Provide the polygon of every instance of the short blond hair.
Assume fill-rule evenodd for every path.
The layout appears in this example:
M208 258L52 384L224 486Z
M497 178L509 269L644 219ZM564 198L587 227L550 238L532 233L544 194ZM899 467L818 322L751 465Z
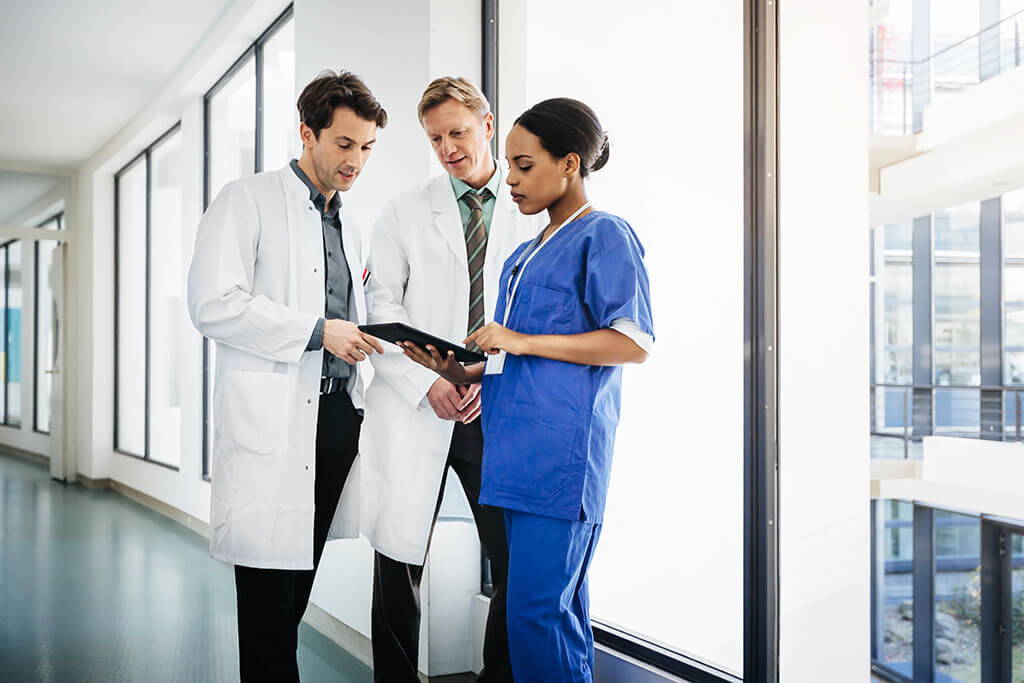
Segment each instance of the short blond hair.
M418 106L418 117L421 124L426 111L441 104L448 99L454 100L472 110L482 117L490 111L489 103L479 88L466 78L446 76L433 80L424 91Z

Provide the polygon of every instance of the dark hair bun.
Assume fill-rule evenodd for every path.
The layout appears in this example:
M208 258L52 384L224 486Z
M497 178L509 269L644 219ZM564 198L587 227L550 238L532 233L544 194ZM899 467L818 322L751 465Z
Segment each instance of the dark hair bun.
M605 166L609 159L610 152L607 134L603 134L603 141L597 157L590 165L588 169L589 172L597 171Z
M585 178L589 172L599 170L607 163L609 156L608 140L594 111L585 103L569 98L554 98L538 103L519 116L513 125L519 125L538 137L543 148L559 160L572 152L580 157L580 175Z

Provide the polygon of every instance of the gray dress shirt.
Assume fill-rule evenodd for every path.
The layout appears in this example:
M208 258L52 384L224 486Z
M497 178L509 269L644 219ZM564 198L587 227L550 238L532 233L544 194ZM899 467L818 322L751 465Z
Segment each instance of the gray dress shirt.
M325 316L318 321L306 348L312 352L322 348L322 338L325 318L349 320L350 302L352 291L351 278L344 252L339 212L341 205L340 192L336 192L329 202L298 165L297 161L293 159L290 163L291 168L310 190L310 198L322 219L323 238L325 262ZM352 367L348 364L329 353L324 353L322 377L347 378L352 374Z

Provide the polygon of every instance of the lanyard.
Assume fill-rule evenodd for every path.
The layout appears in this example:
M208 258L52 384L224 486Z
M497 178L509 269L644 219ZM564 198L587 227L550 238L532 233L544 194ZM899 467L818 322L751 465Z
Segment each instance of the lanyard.
M586 202L551 233L547 240L540 243L544 230L534 239L533 245L521 254L514 265L506 290L506 302L503 325L507 327L513 301L522 277L522 272L529 263L545 245L550 242L557 232L570 223L577 219L592 203Z

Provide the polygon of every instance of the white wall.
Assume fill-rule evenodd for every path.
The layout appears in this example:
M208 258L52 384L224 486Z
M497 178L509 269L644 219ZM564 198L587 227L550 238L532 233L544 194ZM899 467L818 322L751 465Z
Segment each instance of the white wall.
M868 393L863 389L868 373L868 258L867 221L868 139L866 106L868 13L867 3L826 3L815 0L790 0L779 4L780 14L780 314L780 541L781 569L780 680L790 683L828 681L862 683L869 680L869 484Z

